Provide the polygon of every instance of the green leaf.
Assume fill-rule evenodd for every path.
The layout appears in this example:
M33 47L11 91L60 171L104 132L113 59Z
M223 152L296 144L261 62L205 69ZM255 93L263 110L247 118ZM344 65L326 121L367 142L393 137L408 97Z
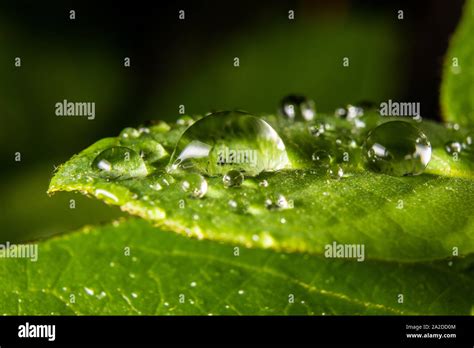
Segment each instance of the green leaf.
M445 60L441 90L441 104L444 118L449 121L464 124L474 124L474 67L472 63L474 60L474 47L471 40L474 36L474 0L467 0L465 3L462 18L451 41Z
M288 252L304 252L322 256L326 245L331 243L364 244L367 259L406 261L433 260L452 256L455 247L461 255L468 255L474 251L474 204L473 155L464 151L456 162L444 151L444 143L453 138L453 132L440 125L426 122L417 125L425 131L434 147L432 159L425 174L414 177L394 177L366 171L361 163L360 150L352 149L349 163L343 168L348 175L340 180L329 180L313 167L311 155L315 149L324 148L337 154L334 144L337 138L346 139L352 126L347 120L320 116L333 130L318 138L311 135L306 124L301 122L287 123L273 116L266 117L285 142L293 168L274 173L265 173L256 178L248 178L240 188L224 188L221 177L208 178L209 191L203 199L191 199L180 188L179 180L166 187L161 180L169 177L163 172L175 145L186 126L160 123L150 128L148 133L134 139L106 138L97 142L60 167L51 181L49 191L78 191L95 197L170 230L186 235L216 241ZM160 143L167 154L156 162L147 164L152 174L124 180L102 179L90 165L101 151L115 145L128 146L139 151L151 138ZM268 199L275 201L281 195L294 203L294 209L267 209L264 202ZM366 118L367 126L374 126L380 119L372 115ZM164 188L160 191L151 187L160 182ZM266 179L269 187L260 187L259 181ZM229 201L235 202L237 207L229 207Z
M198 241L157 229L142 219L121 220L101 227L87 227L79 231L40 242L37 261L7 258L0 261L0 314L8 315L82 314L119 315L155 314L218 315L252 314L257 315L305 314L314 315L353 314L448 314L469 315L474 301L472 259L456 259L451 266L446 261L407 263L376 261L335 260L309 254L280 253L270 250L240 248L237 257L233 245L207 241ZM404 300L400 304L400 293Z

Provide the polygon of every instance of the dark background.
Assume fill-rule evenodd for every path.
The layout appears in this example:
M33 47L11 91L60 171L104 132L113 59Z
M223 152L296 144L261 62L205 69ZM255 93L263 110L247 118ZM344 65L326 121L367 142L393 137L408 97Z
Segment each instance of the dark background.
M290 93L302 93L314 99L319 112L332 112L336 107L363 100L379 102L389 99L420 102L422 117L439 120L439 93L441 66L450 37L460 16L463 1L265 1L181 1L170 4L145 2L83 4L58 2L5 2L0 4L0 159L1 166L0 240L24 240L66 231L90 223L105 221L120 214L116 209L75 194L59 194L50 198L45 194L53 168L101 137L113 136L126 126L136 126L149 119L175 120L178 116L178 105L185 104L187 114L201 114L213 109L241 108L253 112L275 112L279 99ZM83 117L56 117L54 105L63 100L96 102L96 118L92 122ZM131 68L123 67L124 57L131 57ZM22 155L22 162L14 162L14 155L18 150ZM350 58L350 67L342 67L343 56ZM185 10L185 21L177 19L179 9ZM14 57L21 57L22 67L14 67ZM233 67L233 57L240 57L240 68ZM76 20L69 20L70 9L76 10ZM288 20L289 9L295 10L295 20ZM69 209L70 198L76 199L76 209ZM398 20L398 10L403 10L404 20Z

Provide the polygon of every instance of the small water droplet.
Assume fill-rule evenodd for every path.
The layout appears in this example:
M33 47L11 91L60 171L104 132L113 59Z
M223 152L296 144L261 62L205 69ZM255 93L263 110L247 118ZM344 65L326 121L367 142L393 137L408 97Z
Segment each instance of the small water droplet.
M130 127L123 129L119 135L120 138L127 139L132 139L137 138L140 136L140 132L137 129Z
M318 150L312 154L312 159L315 164L319 167L323 167L328 168L332 161L332 159L331 155L327 152L323 150Z
M151 163L153 163L165 157L168 153L160 143L151 138L147 138L145 139L140 139L140 141L130 146L132 148L138 152L142 158Z
M195 173L187 173L181 183L181 187L183 191L189 193L191 197L196 198L202 198L207 193L208 187L207 182L204 177L199 174Z
M177 119L176 124L182 126L184 126L188 127L192 125L195 121L192 117L188 115L184 115Z
M280 106L280 111L281 115L290 120L301 121L311 121L314 117L316 113L314 101L303 96L299 95L289 95L282 99Z
M285 224L286 223L286 219L285 218L281 218L280 221L281 224Z
M107 294L103 291L101 291L97 296L98 299L103 299Z
M236 111L226 111L212 114L197 121L182 134L171 157L167 169L169 173L181 170L190 171L196 171L209 176L223 175L230 170L238 170L244 172L246 176L255 176L263 171L275 171L290 166L284 143L274 129L263 120L247 113Z
M89 295L92 296L94 295L94 291L91 289L87 287L84 287L84 291Z
M293 204L290 204L290 203L284 195L280 194L275 197L277 198L267 198L265 201L265 205L267 209L272 210L278 210L289 209L293 208Z
M364 115L364 111L362 107L357 106L353 105L348 105L346 111L347 109L346 118L349 120L353 120L360 117Z
M245 293L244 290L239 290L238 293L239 295L243 295Z
M366 163L368 168L374 171L396 176L417 175L422 173L431 159L431 145L424 133L409 123L401 121L392 121L380 125L369 132L366 140L364 144L364 152Z
M107 202L112 202L116 203L120 201L119 200L117 196L107 190L103 189L96 189L94 192L96 197Z
M236 209L238 206L237 202L234 200L230 200L229 199L228 204L231 208Z
M240 186L244 181L244 176L240 171L234 170L232 170L228 172L223 176L223 183L225 187L233 187Z
M156 191L161 191L163 188L159 182L156 182L147 186L151 187L150 188Z
M344 118L346 116L347 112L346 108L340 107L336 109L334 113L336 117L340 118Z
M462 144L456 141L450 141L445 144L445 151L449 154L460 153L462 150Z
M267 180L263 180L259 182L259 186L262 187L266 188L267 186L268 188L268 182Z
M137 298L138 296L138 294L134 292L132 292L131 295L133 298Z
M316 122L315 124L310 126L309 129L310 134L314 136L314 137L318 137L325 133L325 124L321 122Z
M326 172L327 176L333 179L339 179L343 177L344 173L344 172L341 166L337 165L336 165L329 167Z
M459 131L460 129L460 125L457 123L451 122L447 122L449 123L445 123L447 124L445 125L447 129L454 131Z
M470 150L473 146L474 142L474 132L472 133L468 133L465 138L463 142L463 147Z
M98 171L101 177L109 179L128 179L130 178L146 176L148 173L146 166L142 158L132 149L125 147L114 146L103 151L96 157L92 163L92 168Z
M192 287L196 287L197 283L196 285L196 281L195 283L194 281L190 283L191 288Z
M145 134L149 134L150 132L150 128L143 126L141 126L138 130L140 134L140 136L144 135Z

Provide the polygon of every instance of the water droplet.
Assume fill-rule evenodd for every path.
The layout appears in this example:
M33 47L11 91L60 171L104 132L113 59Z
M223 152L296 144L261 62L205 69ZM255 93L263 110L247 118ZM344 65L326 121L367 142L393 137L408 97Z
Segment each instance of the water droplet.
M243 295L245 293L244 290L239 290L238 293L239 295Z
M197 283L193 281L193 282L190 283L191 288L192 287L196 287Z
M291 203L287 200L285 196L281 194L278 194L275 199L269 198L268 197L265 201L265 205L267 209L272 210L292 209L293 207L293 203Z
M156 183L149 184L149 187L156 191L159 191L163 189L162 185L160 183L156 182Z
M426 136L418 129L407 122L399 121L391 121L383 124L370 131L364 144L364 154L368 168L374 171L396 176L413 175L417 175L422 173L431 159L431 146Z
M196 198L201 198L207 193L208 185L206 180L200 175L196 173L188 173L183 179L181 183L181 187L183 191L189 193L191 197Z
M260 181L259 184L260 187L268 187L268 181L264 179L265 180Z
M332 161L332 159L331 155L327 152L323 150L318 150L312 154L312 159L315 164L320 167L323 167L328 168Z
M299 95L289 95L282 99L280 106L280 113L286 118L290 120L303 121L310 121L314 118L315 114L315 106L314 101L303 96Z
M167 187L174 183L175 182L175 178L169 174L165 173L161 173L157 178L158 182L162 184L160 185L163 187Z
M119 135L120 138L125 139L130 139L137 138L140 136L140 132L137 129L129 127L124 129L123 129Z
M318 137L325 133L325 124L321 122L318 122L313 125L312 125L308 128L311 135Z
M464 142L463 143L463 147L467 149L471 149L473 147L474 141L474 133L469 133L465 138Z
M210 176L222 175L231 170L240 170L247 176L254 176L263 171L275 171L290 166L284 143L274 129L267 123L261 119L246 113L238 111L226 111L212 114L197 121L183 133L171 157L167 170L171 172L182 170L188 170L197 171Z
M119 202L119 201L118 197L109 191L104 189L96 189L94 192L95 196L99 199L103 200L107 202L115 203Z
M101 291L97 296L98 299L103 299L107 294L103 291Z
M232 170L228 172L223 176L223 182L225 187L232 187L239 186L243 183L244 179L244 175L239 171L236 170Z
M114 146L102 151L94 160L92 164L93 168L99 171L99 176L109 179L129 179L129 178L146 176L148 173L146 166L142 158L132 149L125 147Z
M230 200L229 199L228 204L232 209L236 209L238 206L237 202L234 200Z
M132 292L131 295L133 298L137 298L138 296L138 294L134 292Z
M340 118L344 118L346 116L347 112L345 108L341 107L340 107L336 109L334 113L336 117Z
M286 219L285 218L281 218L280 221L280 223L285 224L286 223Z
M458 123L448 122L450 123L446 123L446 125L445 125L447 129L454 131L459 131L460 129L460 125Z
M151 163L153 163L165 157L168 153L161 144L150 137L146 138L140 140L140 141L130 147L137 151L143 159Z
M462 149L462 144L456 141L450 141L445 144L445 151L449 154L460 153Z
M181 126L185 126L187 127L192 125L195 121L192 117L188 115L184 115L177 119L176 124Z
M344 173L344 172L341 166L337 165L335 165L327 169L326 173L328 176L329 177L333 179L339 179L343 177Z
M89 295L91 296L94 295L94 291L92 289L85 287L84 286L84 291Z
M346 111L347 109L346 115L346 119L349 120L353 120L357 118L359 118L364 115L364 111L362 107L352 105L348 105Z

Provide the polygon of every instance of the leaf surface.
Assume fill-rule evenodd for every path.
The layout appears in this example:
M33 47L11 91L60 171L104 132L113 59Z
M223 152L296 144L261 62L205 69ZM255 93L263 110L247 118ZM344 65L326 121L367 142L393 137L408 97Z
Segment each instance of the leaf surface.
M452 256L455 247L462 256L474 252L474 204L473 155L469 152L462 152L457 161L445 152L444 144L453 137L453 131L435 123L425 122L416 125L426 133L433 146L433 156L425 174L413 177L396 177L373 173L364 169L359 143L355 148L343 144L355 139L361 143L363 133L353 138L350 132L352 126L348 121L331 117L321 118L313 124L299 122L287 123L274 116L264 117L281 136L286 146L293 168L273 173L264 173L254 178L247 178L241 187L225 188L220 177L207 178L209 190L203 199L194 199L181 189L180 179L171 177L164 171L174 147L186 126L160 123L150 128L148 133L133 139L107 138L100 140L61 166L52 179L49 191L79 191L96 197L109 204L118 205L123 210L181 234L223 242L290 252L306 252L322 256L326 245L333 242L349 244L365 244L367 259L406 261L440 259ZM122 180L112 180L101 178L91 164L100 152L112 146L127 146L138 151L151 139L159 143L165 151L160 159L149 165L150 175ZM312 161L312 152L323 148L339 159L347 151L350 161L341 163L346 175L340 180L329 179ZM323 137L314 137L308 130L322 120L330 127ZM378 116L372 115L366 119L368 129L381 122ZM275 204L282 196L289 204L289 209L275 209ZM260 184L264 179L269 183L266 188ZM342 138L342 147L334 146Z
M5 315L41 315L58 314L99 315L234 315L238 314L261 315L301 314L306 315L363 314L448 314L469 315L474 299L472 269L472 259L456 259L450 267L447 261L409 263L331 259L313 255L279 252L241 247L237 257L234 246L213 241L198 241L158 229L142 219L117 220L109 225L84 228L75 232L39 242L38 261L8 258L0 260L0 313ZM400 293L404 298L400 304Z

